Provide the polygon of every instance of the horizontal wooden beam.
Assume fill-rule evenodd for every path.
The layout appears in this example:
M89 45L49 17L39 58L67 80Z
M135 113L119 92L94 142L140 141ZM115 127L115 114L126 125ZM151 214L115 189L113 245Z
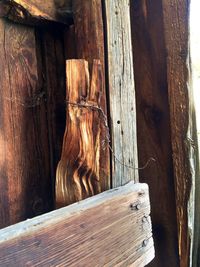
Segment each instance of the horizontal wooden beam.
M132 182L125 186L107 191L98 195L69 206L4 229L0 231L0 266L17 266L121 266L133 266L142 267L148 264L154 258L154 252L150 216L149 218L150 208L147 184L135 184Z
M52 21L66 24L70 24L72 20L72 9L71 5L72 5L71 0L67 0L63 1L59 0L50 0L46 1L40 0L0 0L0 17L6 17L12 20L23 23L33 24L37 24L43 22Z

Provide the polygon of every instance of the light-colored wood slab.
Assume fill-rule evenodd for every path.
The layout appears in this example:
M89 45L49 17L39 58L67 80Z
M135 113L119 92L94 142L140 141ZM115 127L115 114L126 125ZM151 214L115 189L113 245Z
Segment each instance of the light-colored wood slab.
M154 251L151 230L151 223L149 215L150 211L148 188L147 184L135 184L132 182L125 186L105 192L77 203L41 216L28 221L23 222L0 231L0 266L72 266L128 266L142 267L149 263L154 257Z
M138 180L137 146L136 129L136 117L135 96L132 49L131 38L130 15L130 0L117 0L115 1L105 0L105 11L106 19L107 37L108 67L109 93L112 136L112 148L114 153L112 156L112 185L115 187L124 184L132 179L136 181Z

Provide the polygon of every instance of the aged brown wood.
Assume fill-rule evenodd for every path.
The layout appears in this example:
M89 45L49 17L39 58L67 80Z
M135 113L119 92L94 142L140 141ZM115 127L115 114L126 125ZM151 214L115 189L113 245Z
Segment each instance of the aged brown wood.
M36 40L34 28L10 23L0 18L0 57L1 61L0 68L0 104L1 108L0 119L0 145L1 149L0 166L0 227L6 226L48 211L52 208L52 194L49 152L49 146L46 111L45 92L43 88L40 50Z
M131 41L130 10L130 0L117 0L113 1L109 0L105 0L105 11L107 34L106 43L108 55L107 61L108 65L109 97L111 123L112 147L113 152L112 155L112 186L115 187L126 183L131 180L138 181L138 165L137 152L136 119L135 94L133 68L132 46Z
M175 179L176 201L178 228L179 249L180 265L182 267L186 267L191 266L191 254L193 234L193 213L194 205L193 192L194 190L193 185L195 182L195 172L194 168L195 164L193 143L192 114L192 101L190 93L191 89L188 85L189 79L189 71L190 67L188 62L189 50L188 44L189 42L189 1L175 0L163 0L162 3L163 7L164 25L164 29L167 53L167 70L170 112L172 145L174 169Z
M162 4L160 0L145 1L145 0L131 1L131 14L134 61L135 88L136 92L138 141L138 148L139 166L143 166L150 157L156 158L156 162L152 162L148 167L140 171L140 181L148 183L150 191L150 196L151 202L153 230L155 245L156 256L150 266L155 267L167 267L171 266L175 267L179 266L176 214L172 155L170 129L170 121L168 97L168 87L166 61L166 53L163 32ZM177 97L176 101L180 102Z
M151 228L151 223L149 215L150 211L148 188L146 184L139 184L129 183L126 186L108 191L80 202L39 217L26 222L26 221L0 231L0 266L73 266L127 266L142 267L149 263L154 256L154 252Z
M71 6L72 0L50 0L46 1L40 0L4 0L0 2L0 16L3 16L15 21L19 22L30 23L40 23L44 21L53 21L62 23L67 24L72 21L68 19L72 16L72 8Z
M75 34L75 29L74 25L71 25L65 29L64 37L65 41L64 39L65 49L65 55L66 59L75 59L79 58L77 56L76 41L78 41L74 39L76 39Z
M65 64L66 66L64 47L63 48L64 39L64 35L63 28L58 25L40 28L37 33L37 36L41 44L42 53L43 69L44 88L46 92L47 113L49 138L51 157L51 174L53 189L55 192L56 168L61 156L63 137L65 131L66 115L66 86L65 79L66 75Z
M84 0L86 1L78 0L73 0L72 4L73 11L75 31L76 45L77 53L77 57L85 59L91 64L93 63L93 59L99 59L104 69L104 35L103 26L102 11L101 0Z
M73 0L72 4L74 23L74 34L73 31L73 27L71 30L71 35L74 36L75 44L74 53L76 53L76 59L84 59L88 61L90 71L94 59L100 60L102 67L102 82L101 99L100 97L99 105L105 114L107 114L106 99L105 72L104 63L105 59L104 44L104 33L102 13L102 5L101 0ZM108 146L103 149L101 145L99 151L101 159L100 162L100 171L101 187L102 191L107 190L110 186L110 155ZM101 132L101 140L105 139L105 132ZM67 46L65 50L69 50L69 46Z
M72 26L68 29L66 29L65 40L66 54L66 58L81 58L87 60L89 63L89 71L92 76L92 70L93 60L95 59L99 60L101 65L102 70L101 85L101 95L99 95L98 104L101 110L101 119L105 124L107 120L105 116L107 112L106 109L106 100L104 66L104 39L103 30L102 9L100 0L96 1L88 1L90 0L83 1L75 0L73 2L74 26ZM109 148L104 143L100 143L95 149L97 154L99 158L99 168L98 173L100 184L100 188L96 191L104 191L110 187L110 159ZM101 129L99 139L100 137L101 142L107 141L107 131ZM82 185L83 188L80 190L84 190L84 186ZM98 129L94 129L95 132ZM62 191L61 187L59 190ZM85 196L89 195L87 193Z
M102 78L103 76L102 67L99 60L94 60L93 63L91 77L89 73L88 63L84 60L68 60L66 67L66 87L67 109L66 128L63 142L63 146L61 158L57 168L56 187L56 199L57 207L64 206L101 192L102 190L101 184L104 184L103 177L100 176L100 168L101 156L100 152L103 148L103 142L101 132L104 132L104 136L107 135L104 114L99 106L103 84Z

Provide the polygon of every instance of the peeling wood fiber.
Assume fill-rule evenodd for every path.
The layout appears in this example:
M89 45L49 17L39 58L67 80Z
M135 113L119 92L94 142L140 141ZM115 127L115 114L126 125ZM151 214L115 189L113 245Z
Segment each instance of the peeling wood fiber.
M94 60L93 63L91 76L89 72L88 63L84 60L68 60L66 66L66 86L67 108L66 128L63 142L63 146L61 158L57 168L56 187L56 199L57 207L64 206L101 192L102 190L101 185L103 182L100 177L100 172L101 152L104 148L101 132L103 132L106 139L106 131L104 119L102 117L102 113L99 107L102 89L102 78L103 76L102 67L99 60Z

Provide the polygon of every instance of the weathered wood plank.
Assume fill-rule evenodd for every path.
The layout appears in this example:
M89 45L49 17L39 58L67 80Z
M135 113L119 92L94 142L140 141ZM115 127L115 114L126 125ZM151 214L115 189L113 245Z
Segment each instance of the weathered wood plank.
M50 176L49 144L46 113L45 92L43 89L42 75L42 71L39 46L36 41L35 32L34 28L10 23L0 18L0 58L1 62L0 67L0 104L1 108L0 119L1 152L0 163L0 227L6 226L48 211L52 208L52 190Z
M156 162L152 162L147 168L139 171L140 181L148 183L150 192L152 215L153 232L155 244L156 257L150 265L151 267L167 267L171 266L175 267L179 267L177 226L173 168L170 127L170 120L168 96L167 81L166 55L164 37L162 10L162 4L160 0L143 1L139 0L131 2L132 41L133 41L135 86L136 96L137 112L138 150L139 166L144 166L150 157L156 158Z
M40 23L43 21L53 21L68 24L71 20L68 19L72 17L72 0L50 0L46 1L38 0L2 0L0 3L0 16L6 17L10 19L18 22L31 23Z
M125 186L105 192L93 197L80 202L28 221L26 221L0 231L0 266L103 266L129 266L142 267L149 263L154 256L154 251L151 230L151 224L149 215L150 211L148 192L148 187L144 184L135 184L132 182Z
M194 201L193 194L194 190L193 186L195 182L195 172L194 168L195 164L193 142L193 127L191 118L192 106L192 101L190 93L191 89L188 85L189 79L189 71L190 67L188 62L189 53L189 49L188 45L189 41L189 1L175 0L162 0L163 9L165 38L167 54L167 64L168 86L169 95L170 115L171 127L172 145L175 181L178 230L179 247L180 267L186 267L191 266L191 254L193 234L193 219Z
M88 64L85 60L68 60L66 67L66 87L67 109L66 128L63 142L63 146L61 158L57 168L56 187L56 201L57 207L64 206L101 192L100 161L101 163L100 147L102 143L100 132L104 130L105 126L104 117L99 106L99 101L102 90L102 78L103 76L100 61L94 60L92 68L92 74L90 78Z
M102 9L101 0L84 0L86 1L78 0L73 0L73 3L72 7L74 20L75 32L75 37L77 49L77 57L87 60L89 64L93 64L93 59L99 59L104 69L104 33L103 28Z
M91 73L93 61L95 59L100 60L102 67L102 85L101 95L99 98L99 107L101 108L105 115L107 115L107 102L106 97L105 74L105 70L104 63L105 59L104 42L104 31L102 13L102 5L101 0L83 0L73 0L73 4L72 7L73 11L74 27L74 34L73 32L73 28L71 28L71 33L74 37L75 43L75 47L74 51L71 51L71 55L76 53L76 59L86 59L89 63L89 69ZM101 189L102 191L107 190L110 186L110 155L108 146L104 146L101 144L99 148L100 158L100 173ZM101 140L106 140L106 135L105 131L101 131ZM69 46L70 45L66 46L66 50L69 50Z
M108 64L109 96L110 104L110 111L112 135L112 147L114 154L112 157L112 182L114 187L124 184L131 179L137 181L138 177L137 162L137 151L136 128L135 90L134 85L133 66L130 19L130 0L125 0L123 1L119 0L113 1L105 0L105 10L106 16L107 36ZM133 166L131 168L124 165Z

